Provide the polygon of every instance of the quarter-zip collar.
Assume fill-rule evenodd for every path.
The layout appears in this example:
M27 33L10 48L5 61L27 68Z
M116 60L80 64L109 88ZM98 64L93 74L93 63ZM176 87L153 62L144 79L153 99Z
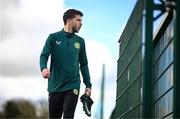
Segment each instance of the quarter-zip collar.
M62 32L66 37L73 37L74 33L66 32L65 33L64 29L63 27Z

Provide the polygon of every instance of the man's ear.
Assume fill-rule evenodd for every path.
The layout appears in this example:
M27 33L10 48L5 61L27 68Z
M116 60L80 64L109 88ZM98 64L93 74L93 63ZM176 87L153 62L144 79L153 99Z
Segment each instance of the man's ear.
M71 24L72 23L72 19L67 19L67 24Z

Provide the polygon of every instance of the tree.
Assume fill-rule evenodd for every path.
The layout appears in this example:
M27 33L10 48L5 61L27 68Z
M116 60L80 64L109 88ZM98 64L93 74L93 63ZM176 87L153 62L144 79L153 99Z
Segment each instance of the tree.
M4 118L3 112L0 112L0 118Z
M29 101L21 99L17 100L13 100L7 101L5 105L4 106L4 117L7 118L28 118L26 117L31 118L36 117L36 110L33 104Z

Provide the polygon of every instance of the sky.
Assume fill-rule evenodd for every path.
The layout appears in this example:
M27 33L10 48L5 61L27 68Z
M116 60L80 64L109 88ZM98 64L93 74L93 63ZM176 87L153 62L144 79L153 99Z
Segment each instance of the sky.
M126 24L135 4L136 0L0 0L1 13L0 20L0 86L0 104L6 100L16 98L22 98L34 100L47 99L47 80L42 78L39 66L39 56L46 40L49 34L55 32L60 31L63 27L62 15L67 9L72 8L77 9L83 12L83 25L79 33L77 34L85 39L88 61L92 84L92 98L94 101L92 108L92 116L88 119L95 119L99 118L100 100L100 91L102 72L102 65L105 64L105 86L104 119L108 119L115 106L116 94L116 75L118 55L119 55L118 40ZM87 118L83 111L81 102L79 100L75 115L75 119ZM85 88L83 83L81 83L81 88L80 95L83 94Z

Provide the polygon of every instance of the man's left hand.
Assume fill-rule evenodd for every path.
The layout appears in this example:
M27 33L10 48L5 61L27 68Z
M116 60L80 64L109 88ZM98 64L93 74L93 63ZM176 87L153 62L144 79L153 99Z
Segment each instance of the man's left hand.
M91 88L85 88L85 93L87 96L91 96Z

